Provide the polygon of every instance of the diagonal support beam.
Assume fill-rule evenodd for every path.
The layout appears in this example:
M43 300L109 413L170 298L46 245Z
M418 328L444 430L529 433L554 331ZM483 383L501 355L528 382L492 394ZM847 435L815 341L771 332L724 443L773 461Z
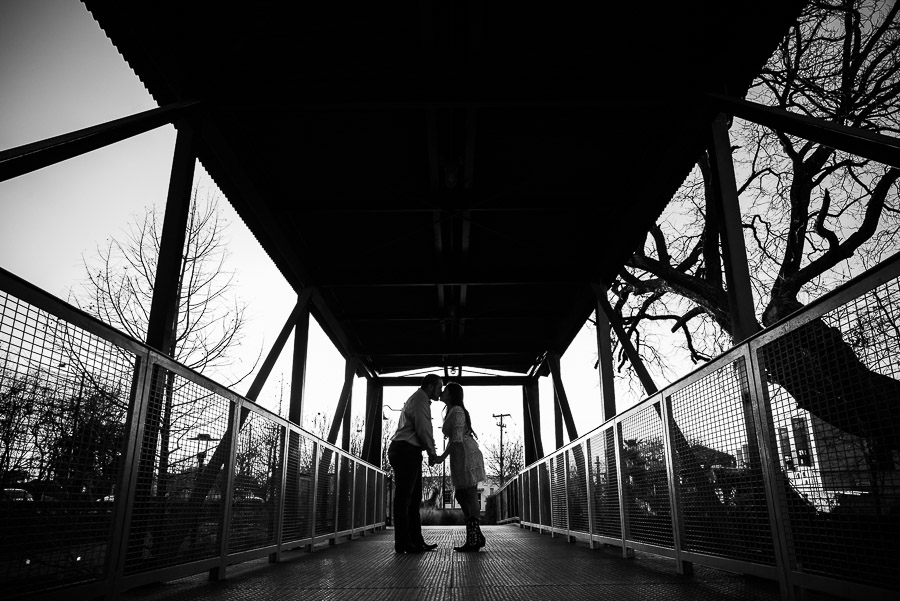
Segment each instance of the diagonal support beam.
M603 284L591 284L599 305L612 327L623 349L636 372L647 394L651 395L659 391L627 335L621 322L611 306L606 295L607 287Z
M358 360L354 358L346 359L345 368L345 377L343 386L327 439L327 443L336 444L337 436L345 419L345 414L349 413L352 394L352 388L353 382L358 366Z
M529 465L544 456L541 434L540 417L540 406L539 387L537 381L535 379L530 383L523 385L523 400L525 452L525 464Z
M312 293L312 288L304 288L298 296L298 301L286 321L256 376L248 390L246 397L255 402L281 353L292 330L298 322L300 317L303 313L307 314ZM292 390L296 384L292 381Z
M158 256L146 338L147 345L169 356L175 355L176 326L180 301L180 274L183 261L187 225L191 202L190 197L196 160L193 125L185 120L179 121Z
M572 414L561 376L560 354L553 352L548 354L547 360L549 365L554 388L554 397L559 411L565 424L570 442L578 438L577 429Z
M298 315L294 329L294 348L292 362L291 387L289 409L289 420L298 425L303 423L303 405L305 397L306 370L307 364L311 299L314 291L310 290L309 296L304 298L302 307Z
M798 136L826 146L841 150L895 167L900 169L900 139L848 126L830 123L825 120L789 112L781 109L718 94L709 94L708 96L717 110L782 132Z
M610 323L598 300L596 310L595 308L598 360L598 367L601 395L602 423L615 416L617 412L616 407L612 346L610 334ZM606 296L605 290L602 295Z
M8 180L52 165L175 122L197 108L199 103L194 101L176 103L54 137L41 141L17 147L0 152L0 182Z
M367 384L365 423L365 435L362 450L362 459L377 467L381 468L382 442L382 434L383 386L374 379L368 379Z
M739 204L726 117L721 112L713 122L711 130L710 154L713 169L716 197L719 202L724 223L721 232L724 265L732 326L732 336L734 344L738 344L757 332L759 328L755 316L748 262L744 241Z

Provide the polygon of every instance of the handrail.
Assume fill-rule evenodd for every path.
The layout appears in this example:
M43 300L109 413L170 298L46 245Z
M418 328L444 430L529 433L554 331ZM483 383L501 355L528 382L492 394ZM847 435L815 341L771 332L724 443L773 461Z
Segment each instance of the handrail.
M621 547L624 557L639 550L674 559L678 572L689 573L695 563L779 581L784 598L793 598L793 589L805 588L856 598L891 598L900 588L900 577L891 566L898 518L886 508L900 504L900 481L897 456L900 377L900 339L893 334L900 328L900 252L725 352L720 356L524 468L488 498L489 512L500 523L515 521L522 527L578 540ZM880 443L894 449L890 455L877 458Z
M277 558L284 551L353 537L385 526L387 483L386 472L189 368L0 268L0 400L8 410L29 409L6 424L3 442L28 478L64 469L72 473L106 473L80 483L77 493L45 479L28 483L39 499L8 520L6 507L0 525L0 555L6 558L24 554L4 575L4 590L11 598L46 593L62 587L70 594L92 597L213 569L220 577L229 565L268 555ZM107 441L89 453L74 452L55 468L42 459L105 432L120 432L121 443ZM101 468L91 463L109 455L117 459ZM58 501L42 500L36 485ZM46 567L32 561L35 556L47 560Z

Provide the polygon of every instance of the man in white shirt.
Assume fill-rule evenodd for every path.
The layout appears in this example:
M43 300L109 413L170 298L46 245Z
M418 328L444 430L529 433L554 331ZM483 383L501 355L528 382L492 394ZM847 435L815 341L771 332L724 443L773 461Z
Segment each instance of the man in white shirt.
M433 432L430 402L438 400L443 387L443 382L439 375L428 374L423 379L419 388L409 398L403 406L396 431L388 448L388 459L394 471L394 483L393 516L395 540L395 552L400 553L418 553L436 548L436 543L427 543L423 539L419 507L422 496L422 451L427 452L431 465L437 461Z

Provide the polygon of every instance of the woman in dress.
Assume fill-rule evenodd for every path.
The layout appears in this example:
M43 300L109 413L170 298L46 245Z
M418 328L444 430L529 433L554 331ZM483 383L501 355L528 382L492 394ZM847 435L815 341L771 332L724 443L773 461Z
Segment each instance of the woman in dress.
M444 453L438 457L438 462L442 462L449 454L451 481L455 489L455 497L463 512L466 522L466 539L464 544L453 549L460 552L477 551L486 544L480 526L480 508L477 497L477 485L485 479L484 460L472 429L470 416L463 402L463 388L457 383L451 382L446 385L440 397L446 406L446 413L442 429L443 434L449 440Z

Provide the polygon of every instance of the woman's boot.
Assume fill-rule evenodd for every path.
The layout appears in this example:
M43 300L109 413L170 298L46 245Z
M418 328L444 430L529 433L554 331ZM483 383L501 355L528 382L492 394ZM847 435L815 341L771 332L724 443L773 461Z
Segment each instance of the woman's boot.
M475 527L477 539L477 548L479 549L485 546L486 542L485 538L480 527L480 521L476 519L475 522Z
M460 552L467 552L478 551L480 547L478 545L478 534L477 530L478 526L478 519L470 516L466 521L466 540L464 544L465 545L454 547L454 550Z

